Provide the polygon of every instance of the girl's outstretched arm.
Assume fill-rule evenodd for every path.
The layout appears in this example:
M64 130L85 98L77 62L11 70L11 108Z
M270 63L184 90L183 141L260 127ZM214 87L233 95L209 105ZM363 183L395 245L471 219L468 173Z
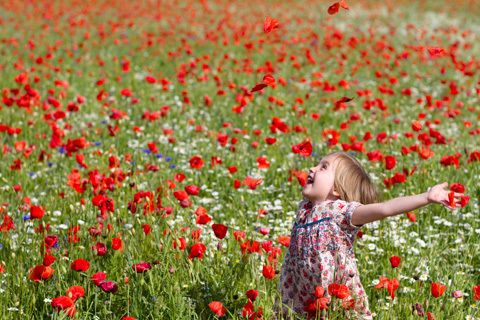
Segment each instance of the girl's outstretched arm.
M450 209L454 209L449 203L448 195L451 191L444 190L448 185L447 181L443 183L435 186L425 193L409 196L395 198L381 203L377 203L359 206L352 214L351 223L354 225L363 225L367 223L383 219L387 217L409 212L432 203L438 203L443 205ZM456 199L464 195L461 193L454 193ZM456 207L460 207L460 203L456 202Z

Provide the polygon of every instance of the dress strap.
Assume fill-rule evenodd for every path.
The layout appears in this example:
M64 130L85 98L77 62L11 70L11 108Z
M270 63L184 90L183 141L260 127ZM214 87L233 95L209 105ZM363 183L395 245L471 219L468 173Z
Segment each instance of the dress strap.
M326 217L328 218L324 218L320 220L305 224L301 225L298 225L296 221L295 220L294 229L295 227L298 228L302 228L317 224L323 222L331 220L331 217Z

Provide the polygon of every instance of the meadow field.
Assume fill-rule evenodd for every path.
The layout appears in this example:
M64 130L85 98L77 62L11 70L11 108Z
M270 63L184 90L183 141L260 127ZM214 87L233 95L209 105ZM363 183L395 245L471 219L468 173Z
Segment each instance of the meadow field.
M308 169L330 152L344 150L358 158L370 174L383 200L424 192L434 185L447 181L451 190L464 190L463 207L455 210L433 204L418 210L363 226L354 244L358 267L375 319L480 319L480 226L478 200L480 195L480 59L480 3L476 1L312 1L300 0L270 1L36 0L0 2L0 271L0 319L272 319L280 270L290 242L290 234ZM329 295L330 307L312 318L347 319L348 301Z

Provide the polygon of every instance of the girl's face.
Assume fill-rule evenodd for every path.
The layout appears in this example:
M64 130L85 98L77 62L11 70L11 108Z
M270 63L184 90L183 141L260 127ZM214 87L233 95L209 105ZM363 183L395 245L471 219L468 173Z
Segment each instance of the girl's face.
M307 179L307 182L302 191L302 195L309 200L315 205L326 200L335 200L339 199L339 194L334 189L334 185L336 157L331 155L323 158L317 166L309 169L309 175Z

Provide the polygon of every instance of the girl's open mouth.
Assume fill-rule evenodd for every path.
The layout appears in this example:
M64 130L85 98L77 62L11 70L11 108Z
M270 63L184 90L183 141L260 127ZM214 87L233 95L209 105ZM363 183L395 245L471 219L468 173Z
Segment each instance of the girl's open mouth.
M307 184L312 184L314 182L314 178L312 176L308 176L306 183Z

